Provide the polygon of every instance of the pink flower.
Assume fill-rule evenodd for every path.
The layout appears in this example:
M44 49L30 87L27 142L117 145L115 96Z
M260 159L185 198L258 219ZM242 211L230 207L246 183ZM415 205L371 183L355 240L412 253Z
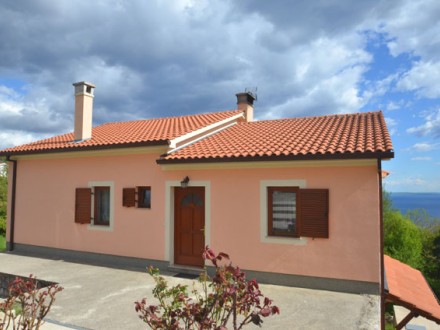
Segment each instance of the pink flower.
M273 306L272 309L272 314L280 314L280 310L277 306Z
M267 317L271 315L271 309L267 307L264 308L260 310L260 314L264 317Z
M210 246L206 246L205 249L205 250L202 256L203 256L203 259L208 260L209 260L216 266L217 266L215 253L214 252L213 250L208 247Z

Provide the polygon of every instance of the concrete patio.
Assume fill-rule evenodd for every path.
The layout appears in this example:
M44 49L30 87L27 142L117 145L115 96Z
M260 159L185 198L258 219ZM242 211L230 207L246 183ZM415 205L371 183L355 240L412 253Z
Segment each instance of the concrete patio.
M52 260L4 253L0 253L0 272L26 276L33 273L37 278L58 283L65 288L58 296L43 329L145 329L146 325L139 319L134 309L134 302L144 297L152 297L153 280L144 272L116 269L68 262L61 260ZM274 300L274 304L280 308L282 314L264 319L263 329L379 329L379 296L360 295L269 285L261 285L262 293ZM170 284L185 283L190 284L194 281L174 277L169 272L167 278ZM259 328L252 325L248 329Z

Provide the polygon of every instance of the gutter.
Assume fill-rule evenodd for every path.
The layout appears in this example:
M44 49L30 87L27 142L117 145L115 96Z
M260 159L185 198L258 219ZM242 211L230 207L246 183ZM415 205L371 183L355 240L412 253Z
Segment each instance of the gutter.
M166 157L173 154L173 153L161 155L156 161L157 164L173 164L206 163L250 162L261 161L279 161L302 160L337 160L360 159L389 159L394 158L394 151L387 151L385 152L367 152L363 153L359 152L353 153L338 153L330 154L326 153L314 154L300 154L296 155L292 154L286 155L283 154L279 155L261 155L263 156L255 155L256 156L248 155L244 155L225 157L227 156L220 157L208 156L189 158L175 158L167 159Z
M384 258L384 240L383 217L383 197L382 191L383 187L382 182L382 167L381 163L382 159L377 157L377 165L379 181L379 206L380 214L379 216L380 226L380 279L381 277L380 284L380 314L381 312L380 319L381 329L385 329L385 284L386 279L385 275Z
M14 249L14 237L15 219L16 197L16 193L17 171L17 160L12 160L8 155L6 159L6 160L13 163L12 189L11 203L10 214L10 220L9 237L9 241L7 245L7 251L13 251Z

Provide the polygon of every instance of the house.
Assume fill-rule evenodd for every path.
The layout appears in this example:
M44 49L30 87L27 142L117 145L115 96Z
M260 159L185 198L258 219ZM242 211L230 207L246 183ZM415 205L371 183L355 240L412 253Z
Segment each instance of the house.
M252 93L237 93L237 110L167 118L109 123L92 128L94 85L81 81L75 84L75 123L74 132L11 148L0 151L0 156L6 156L10 167L7 242L9 251L129 266L155 265L162 269L193 270L203 266L201 253L205 245L230 254L234 262L247 272L248 276L263 282L349 292L378 294L381 290L383 267L381 235L381 163L394 157L393 148L382 112L377 112L259 121L253 121L253 103L255 99Z

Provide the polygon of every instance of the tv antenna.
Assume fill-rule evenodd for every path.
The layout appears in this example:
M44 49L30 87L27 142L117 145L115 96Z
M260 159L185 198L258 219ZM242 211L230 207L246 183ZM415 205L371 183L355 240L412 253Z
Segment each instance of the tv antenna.
M256 87L250 88L245 88L245 93L249 93L250 94L254 97L256 101L258 100L257 96L257 92L258 88L256 85Z

